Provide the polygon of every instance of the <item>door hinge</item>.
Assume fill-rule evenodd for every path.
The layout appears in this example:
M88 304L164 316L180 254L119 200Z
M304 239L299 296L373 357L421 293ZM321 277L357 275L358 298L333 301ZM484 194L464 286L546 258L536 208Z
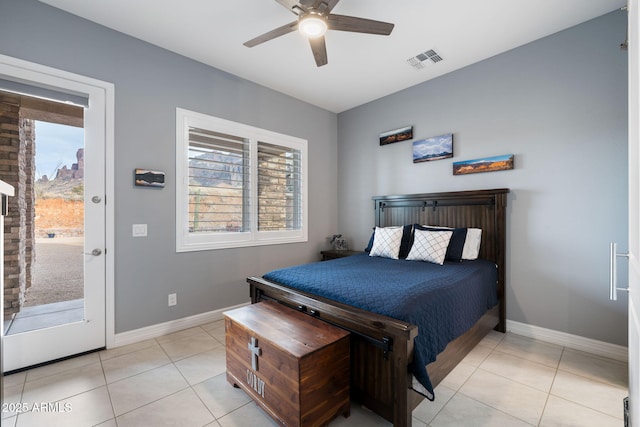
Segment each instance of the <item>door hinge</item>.
M624 423L624 427L631 427L630 420L629 401L629 397L625 397L623 400L623 407Z

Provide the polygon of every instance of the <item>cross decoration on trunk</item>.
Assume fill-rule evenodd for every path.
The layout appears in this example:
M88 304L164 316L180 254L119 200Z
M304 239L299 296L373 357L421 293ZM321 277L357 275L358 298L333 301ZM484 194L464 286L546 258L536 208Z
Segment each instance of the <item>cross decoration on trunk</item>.
M258 357L262 354L262 350L258 345L258 341L255 337L251 337L251 340L249 344L248 342L248 348L251 353L252 367L253 371L258 371Z

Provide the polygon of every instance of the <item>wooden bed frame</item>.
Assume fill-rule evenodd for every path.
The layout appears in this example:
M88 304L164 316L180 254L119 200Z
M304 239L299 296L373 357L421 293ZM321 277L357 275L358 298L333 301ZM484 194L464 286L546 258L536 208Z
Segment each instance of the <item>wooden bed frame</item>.
M411 426L412 412L424 397L410 389L412 376L408 368L413 358L414 338L419 334L417 326L293 289L261 278L252 277L247 279L249 283L252 303L267 300L274 300L352 332L351 347L351 394L354 399L393 423L397 427ZM474 227L483 229L480 257L493 261L498 265L498 296L500 303L488 312L466 333L450 343L434 362L426 367L434 387L443 379L491 329L505 332L505 265L507 189L486 190L373 197L375 213L375 225L381 227L416 223L421 224L454 227Z

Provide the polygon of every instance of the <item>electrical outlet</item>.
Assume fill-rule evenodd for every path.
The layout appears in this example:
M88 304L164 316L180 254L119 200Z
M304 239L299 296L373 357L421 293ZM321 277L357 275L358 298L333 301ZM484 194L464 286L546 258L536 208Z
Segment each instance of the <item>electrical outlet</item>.
M168 306L175 306L177 303L177 294L175 293L168 295Z

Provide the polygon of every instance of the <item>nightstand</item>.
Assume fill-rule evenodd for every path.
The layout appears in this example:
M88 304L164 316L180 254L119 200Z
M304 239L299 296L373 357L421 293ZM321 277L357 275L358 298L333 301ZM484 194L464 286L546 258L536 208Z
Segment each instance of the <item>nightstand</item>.
M346 257L363 253L362 251L346 250L324 250L326 251L321 251L322 261Z

